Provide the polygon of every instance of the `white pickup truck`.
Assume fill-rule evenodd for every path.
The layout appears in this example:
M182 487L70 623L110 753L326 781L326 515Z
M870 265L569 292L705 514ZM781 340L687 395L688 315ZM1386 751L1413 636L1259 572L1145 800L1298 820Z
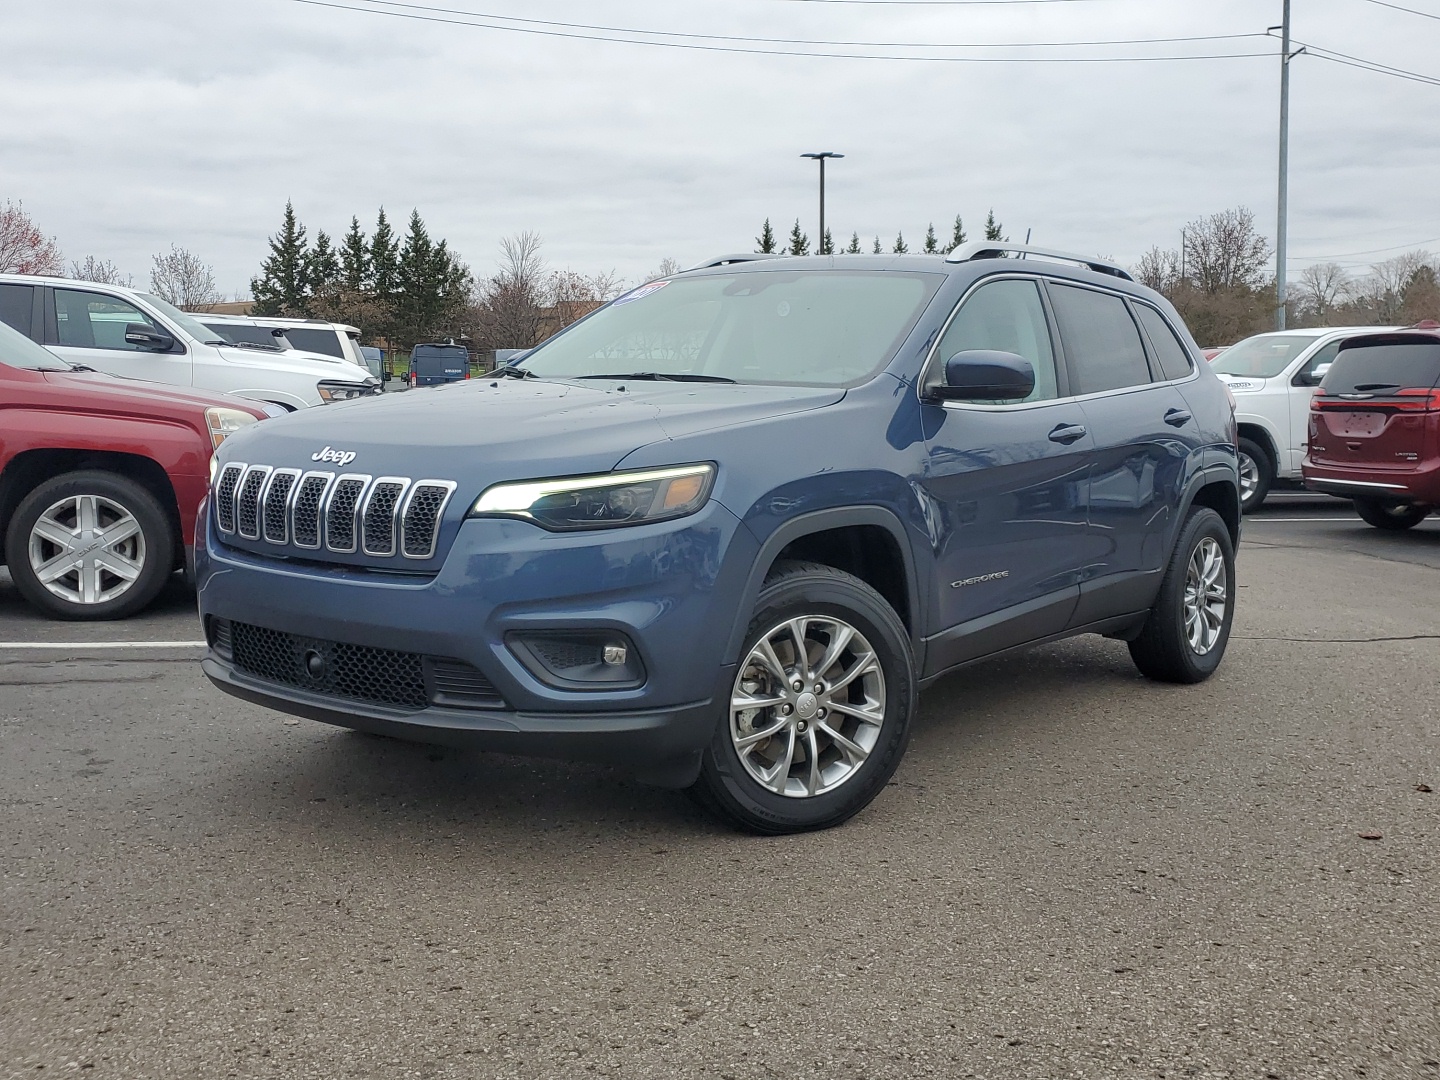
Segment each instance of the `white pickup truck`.
M1361 334L1386 332L1389 328L1371 326L1302 329L1260 334L1243 340L1215 357L1210 366L1235 395L1239 440L1242 511L1249 512L1261 506L1275 480L1299 480L1305 455L1311 396L1339 350L1339 342Z

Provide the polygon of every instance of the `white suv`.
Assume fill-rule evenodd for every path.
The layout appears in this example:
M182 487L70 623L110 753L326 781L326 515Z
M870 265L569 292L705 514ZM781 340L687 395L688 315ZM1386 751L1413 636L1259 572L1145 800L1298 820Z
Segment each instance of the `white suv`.
M1337 353L1341 340L1361 334L1386 332L1389 328L1371 326L1290 330L1252 336L1223 351L1211 361L1212 370L1226 383L1235 398L1239 440L1242 511L1251 512L1262 504L1275 480L1299 480L1305 454L1311 396Z
M225 340L191 314L183 312L159 298L137 290L85 281L0 274L0 318L69 362L124 377L232 394L293 409L377 393L381 382L355 363L323 356L244 347Z
M246 340L261 342L275 339L282 347L343 360L369 370L369 366L360 350L360 329L350 325L309 319L275 317L201 314L197 316L204 324L228 337L244 334Z

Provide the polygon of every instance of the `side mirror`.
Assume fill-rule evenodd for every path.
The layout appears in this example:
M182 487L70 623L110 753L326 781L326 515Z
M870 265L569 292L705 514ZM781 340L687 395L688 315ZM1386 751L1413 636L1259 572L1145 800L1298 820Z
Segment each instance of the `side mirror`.
M175 344L174 337L158 329L145 324L130 323L126 327L124 338L127 343L147 350L161 352L169 351Z
M392 380L392 375L390 371L386 369L382 369L382 373L381 375L382 381L387 383Z
M1313 371L1301 373L1296 381L1297 385L1309 387L1318 387L1331 366L1331 361L1317 366Z
M992 401L1022 399L1028 397L1035 388L1035 375L1032 363L1017 354L987 350L965 350L946 360L944 383L933 388L933 395L944 400Z

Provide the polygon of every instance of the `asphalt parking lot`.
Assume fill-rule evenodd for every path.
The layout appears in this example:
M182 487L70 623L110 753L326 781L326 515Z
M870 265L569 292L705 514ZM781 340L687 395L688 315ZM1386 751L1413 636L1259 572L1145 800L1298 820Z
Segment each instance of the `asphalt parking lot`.
M850 825L825 833L761 840L721 830L679 794L645 788L610 770L442 750L380 740L286 718L221 696L200 677L193 600L177 582L153 612L124 624L70 625L36 618L0 576L0 1074L129 1077L1119 1077L1440 1077L1440 618L1440 520L1394 536L1363 526L1342 504L1282 498L1245 524L1236 632L1219 675L1198 688L1160 687L1139 678L1122 643L1085 638L965 671L927 692L909 753L890 789Z

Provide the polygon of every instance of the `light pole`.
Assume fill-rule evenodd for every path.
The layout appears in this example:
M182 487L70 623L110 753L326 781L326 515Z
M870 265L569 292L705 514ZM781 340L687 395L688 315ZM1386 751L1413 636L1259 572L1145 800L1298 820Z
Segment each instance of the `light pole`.
M1281 26L1268 28L1281 31L1281 67L1276 248L1276 291L1277 295L1276 330L1285 330L1287 317L1286 297L1288 210L1288 140L1289 118L1289 65L1294 56L1304 52L1304 47L1291 53L1291 0L1283 0Z
M817 243L817 253L824 253L825 239L825 164L827 159L837 159L844 158L844 154L826 151L806 153L799 155L803 158L817 160L819 164L819 237Z

